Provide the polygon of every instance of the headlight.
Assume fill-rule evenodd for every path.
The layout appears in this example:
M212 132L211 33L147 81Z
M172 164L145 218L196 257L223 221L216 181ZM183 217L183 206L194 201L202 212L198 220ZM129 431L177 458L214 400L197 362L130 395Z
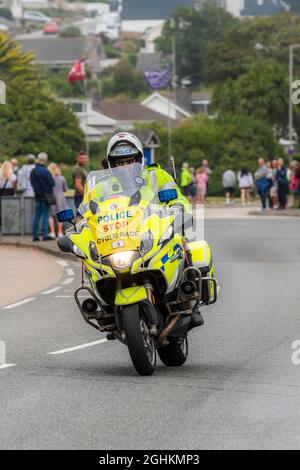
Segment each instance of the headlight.
M171 224L166 231L164 233L160 239L158 243L159 245L165 242L166 241L170 240L173 235L173 227Z
M122 252L116 253L110 256L110 260L113 267L117 269L123 269L129 267L132 263L133 260L136 253L135 251L125 251L127 252Z
M77 245L73 244L73 250L74 254L80 258L85 259L87 259L87 256L85 254Z
M153 247L154 241L152 232L149 229L148 231L144 233L141 237L140 250L142 254L145 254L149 252Z

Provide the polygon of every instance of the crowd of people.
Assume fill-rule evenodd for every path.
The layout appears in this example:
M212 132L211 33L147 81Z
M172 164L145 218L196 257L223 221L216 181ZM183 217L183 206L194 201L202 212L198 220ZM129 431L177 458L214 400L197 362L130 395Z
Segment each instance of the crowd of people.
M232 166L228 166L222 177L222 184L224 191L226 205L233 204L238 193L242 206L250 205L252 197L256 195L260 197L263 212L270 209L286 210L287 206L300 208L300 162L294 161L287 167L283 159L279 158L272 161L267 161L259 158L257 171L253 175L246 166L242 167L240 171L236 172ZM191 204L198 202L204 205L207 196L209 180L212 174L207 160L203 160L201 166L196 170L194 166L191 166L186 163L182 164L181 177L181 185L182 193L187 196ZM288 194L292 194L290 200L288 200Z
M55 217L56 212L67 208L65 193L69 189L58 165L54 163L48 164L48 155L43 152L36 156L31 154L26 157L26 163L19 169L17 159L6 160L0 166L0 196L13 196L18 189L28 198L35 198L35 211L33 221L33 241L39 241L39 226L42 221L42 240L52 240L63 235L63 229L62 224L58 223ZM258 162L258 168L253 176L246 166L236 173L230 165L222 175L222 184L225 195L225 202L228 206L233 203L238 190L239 192L242 206L251 204L251 197L257 194L260 198L263 212L270 209L285 210L287 206L300 208L300 165L299 161L294 161L287 167L282 158L275 159L271 162L260 158ZM212 171L207 160L203 160L201 165L198 169L183 162L180 181L182 192L188 199L191 204L200 203L205 204ZM74 192L74 202L77 209L83 200L85 181L87 177L87 169L88 157L85 152L81 150L76 157L76 163L72 172ZM107 169L107 160L102 160L102 167ZM290 200L287 199L290 192Z
M14 196L18 190L22 193L24 197L35 199L35 209L32 227L33 241L39 241L40 223L41 221L41 227L42 241L53 240L57 237L59 238L63 236L63 225L57 221L55 217L56 212L66 209L67 205L65 194L68 190L67 183L58 165L54 163L48 164L48 156L45 152L41 152L36 156L31 154L26 157L26 163L19 169L17 159L5 160L0 167L0 196ZM76 157L77 162L72 171L74 190L75 188L74 201L77 208L83 200L84 186L87 175L86 167L88 160L87 155L82 151Z

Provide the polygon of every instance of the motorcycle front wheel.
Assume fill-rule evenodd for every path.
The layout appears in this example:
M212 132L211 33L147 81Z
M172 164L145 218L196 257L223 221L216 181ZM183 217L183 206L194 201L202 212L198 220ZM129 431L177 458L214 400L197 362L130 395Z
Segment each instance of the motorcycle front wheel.
M144 376L151 375L154 373L156 362L156 351L153 337L149 333L147 326L140 312L139 304L135 304L130 306L126 306L122 308L122 312L123 324L127 345L132 362L138 374Z

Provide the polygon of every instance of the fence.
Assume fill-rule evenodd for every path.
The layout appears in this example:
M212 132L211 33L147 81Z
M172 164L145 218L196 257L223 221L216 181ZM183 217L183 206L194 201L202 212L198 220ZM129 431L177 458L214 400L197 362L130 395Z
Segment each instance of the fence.
M1 231L3 235L25 235L32 234L32 225L35 207L35 202L34 198L23 197L22 192L18 191L16 196L9 196L1 197ZM67 206L75 210L74 200L73 197L67 197Z

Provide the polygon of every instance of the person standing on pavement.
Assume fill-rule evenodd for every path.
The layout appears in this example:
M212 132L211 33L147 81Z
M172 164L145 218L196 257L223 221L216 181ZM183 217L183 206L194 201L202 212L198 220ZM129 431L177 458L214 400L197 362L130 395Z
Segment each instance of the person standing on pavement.
M245 206L246 204L250 205L250 193L253 188L254 184L252 175L249 171L247 167L243 167L241 171L241 172L238 173L238 180L241 196L241 200L242 206Z
M276 179L278 184L278 193L279 205L278 210L285 210L286 208L287 202L288 186L287 169L285 166L284 161L281 157L278 161L278 167L276 175Z
M231 204L233 202L235 189L237 180L236 178L236 174L235 173L230 166L229 166L227 170L223 173L222 178L222 183L225 193L225 201L227 205Z
M38 155L36 167L31 172L30 179L34 191L36 204L35 207L35 212L33 222L33 242L39 241L39 225L41 217L42 219L42 237L44 241L54 239L48 235L48 227L50 211L50 205L55 203L53 192L53 188L55 184L53 177L46 167L49 155L43 152Z
M30 176L32 171L35 167L35 155L31 154L29 154L26 158L26 162L19 171L18 176L18 184L19 188L24 190L23 196L25 197L29 197L33 198L34 196L34 192L33 188L31 184Z
M258 160L258 168L255 174L255 178L257 191L261 199L262 207L262 211L268 210L267 209L267 200L269 188L269 181L267 177L268 173L267 167L265 163L265 160L261 158L261 159Z
M64 194L68 189L67 184L65 178L61 175L61 171L57 164L51 163L48 167L48 169L52 175L55 182L55 187L54 185L53 191L56 203L56 204L51 206L50 210L50 214L49 223L50 231L49 236L53 238L56 236L55 231L55 220L54 218L57 212L61 211L67 208L67 202ZM58 233L57 234L58 238L60 238L64 235L63 232L63 225L61 222L57 222Z
M3 163L0 170L0 195L7 196L12 195L10 196L14 195L15 191L17 188L17 177L13 172L13 167L10 161L7 160L3 162Z
M207 175L207 180L206 195L208 192L208 186L209 180L212 174L212 171L210 167L209 168L209 163L206 159L202 161L202 166L206 175Z
M200 204L204 204L207 192L207 189L208 177L203 166L197 170L197 176L196 174L197 182L197 186L198 192L197 190L198 197L198 201Z
M74 202L77 210L83 200L85 183L87 176L87 172L86 168L88 161L88 157L84 151L80 151L76 158L77 163L74 167L72 173L73 181L73 185L75 190L74 197Z
M189 167L188 163L183 163L182 165L181 178L181 182L180 186L181 186L182 193L186 198L188 195L188 188L192 181L192 179L191 175L189 171Z
M278 186L276 178L277 171L278 165L278 160L276 159L275 158L272 162L271 167L272 165L272 177L273 185L270 190L270 196L272 199L273 210L274 208L275 210L278 206Z

